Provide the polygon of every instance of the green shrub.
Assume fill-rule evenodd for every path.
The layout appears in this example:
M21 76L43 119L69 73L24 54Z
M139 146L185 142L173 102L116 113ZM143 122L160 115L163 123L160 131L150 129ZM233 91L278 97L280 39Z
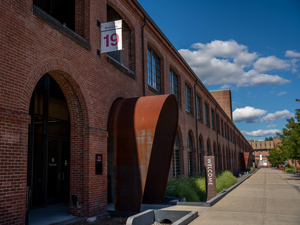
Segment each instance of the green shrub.
M285 172L294 172L293 168L285 168Z
M200 201L200 199L197 193L195 186L191 180L190 179L192 178L185 178L187 179L180 178L176 178L174 179L170 179L168 182L167 188L166 191L166 195L172 196L175 197L185 197L187 201L196 202Z
M205 201L206 200L206 196L205 177L202 175L198 175L188 178L175 178L169 179L166 192L166 195L176 197L182 197L186 198L186 201L193 202ZM218 193L230 187L235 184L237 180L232 173L228 171L223 171L225 172L218 172L216 175L216 192Z
M229 171L225 171L223 172L217 173L216 178L216 189L217 193L218 193L230 187L236 183L237 183L237 178Z

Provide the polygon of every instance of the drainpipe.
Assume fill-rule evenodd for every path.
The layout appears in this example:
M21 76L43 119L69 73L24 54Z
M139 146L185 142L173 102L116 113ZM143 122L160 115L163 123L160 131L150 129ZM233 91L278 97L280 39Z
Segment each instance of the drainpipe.
M236 131L234 128L234 142L235 150L235 154L234 158L236 159L235 161L237 161L234 163L238 164L238 163L237 159L236 158L237 153L236 150L237 152L236 139ZM235 173L237 169L236 170L237 166L236 164L234 168L235 172L234 170Z
M144 25L142 27L142 66L143 82L143 96L145 96L145 84L146 86L145 81L145 57L144 52L145 54L144 45L144 28L147 24L147 18L148 17L144 16Z
M231 166L230 150L230 143L228 142L230 142L229 138L230 140L229 136L230 138L230 132L229 134L230 129L229 128L229 123L227 119L227 133L228 147L229 160L228 161L228 168L230 165L230 171L232 169Z
M197 117L197 109L196 94L196 90L197 80L196 78L196 83L194 85L194 96L196 109L195 113L195 117L196 133L196 143L197 157L195 158L198 158L198 160L197 160L199 164L198 169L202 168L201 167L199 160L198 156L199 158L199 154L198 137L198 132ZM197 171L200 172L202 171Z
M219 128L220 127L216 126L217 129L216 130L217 144L217 152L218 158L217 156L218 160L218 161L217 163L216 161L215 164L216 166L217 164L218 163L218 170L220 166L219 163L220 160L219 159L220 156L218 154L219 150L218 146L219 148L218 141L218 132ZM217 120L217 111L218 105L216 105L215 110L215 116ZM216 120L216 124L217 126L217 122ZM219 126L219 123L218 124Z

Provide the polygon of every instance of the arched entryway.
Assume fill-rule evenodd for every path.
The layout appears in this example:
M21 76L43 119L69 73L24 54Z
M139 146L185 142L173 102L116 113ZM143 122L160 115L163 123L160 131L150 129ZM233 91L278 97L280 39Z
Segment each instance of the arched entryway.
M68 107L64 96L60 88L53 78L48 75L44 75L37 84L32 96L30 108L31 122L29 133L29 150L28 173L28 184L31 188L31 207L35 207L52 204L55 204L68 201L69 196L70 174L70 124Z
M67 103L64 95L61 89L55 80L50 75L46 74L39 80L32 95L30 106L31 123L29 127L28 154L27 186L29 190L28 203L29 209L62 203L68 203L70 198L70 118Z

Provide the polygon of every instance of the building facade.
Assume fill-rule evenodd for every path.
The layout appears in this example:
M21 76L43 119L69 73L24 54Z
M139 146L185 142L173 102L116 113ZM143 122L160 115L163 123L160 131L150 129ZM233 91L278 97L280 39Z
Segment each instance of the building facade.
M269 155L269 151L272 149L276 148L276 145L280 145L281 143L281 139L277 138L275 138L271 141L261 141L249 140L249 142L253 149L255 154L255 162L257 166L264 167L268 167L272 166L267 157ZM294 160L288 159L286 163L297 168L299 168L299 162Z
M267 157L269 154L269 150L274 148L274 142L272 141L259 141L249 140L249 142L254 150L255 154L255 161L257 166L262 167L270 167L271 165L267 158Z
M119 99L124 99L165 94L172 94L176 97L179 108L178 113L178 124L170 173L170 177L187 176L203 172L203 155L215 155L216 170L230 170L235 172L243 169L242 153L252 151L252 147L232 122L231 111L231 95L229 90L209 92L185 61L136 0L121 0L85 1L72 0L64 1L39 0L27 1L2 1L0 8L0 134L0 224L24 224L30 209L69 201L70 215L89 217L107 214L107 203L114 202L113 191L114 176L110 173L114 167L114 159L110 153L111 146L109 121L113 104ZM123 51L107 53L101 53L101 23L120 19L123 21ZM101 156L101 173L96 169L95 156ZM249 157L249 163L254 159Z

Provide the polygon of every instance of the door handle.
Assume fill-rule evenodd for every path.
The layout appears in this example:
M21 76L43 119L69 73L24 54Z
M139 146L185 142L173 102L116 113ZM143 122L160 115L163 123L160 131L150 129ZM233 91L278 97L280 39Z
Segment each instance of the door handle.
M59 181L63 181L65 177L65 174L62 172L61 171L58 175L58 179Z

